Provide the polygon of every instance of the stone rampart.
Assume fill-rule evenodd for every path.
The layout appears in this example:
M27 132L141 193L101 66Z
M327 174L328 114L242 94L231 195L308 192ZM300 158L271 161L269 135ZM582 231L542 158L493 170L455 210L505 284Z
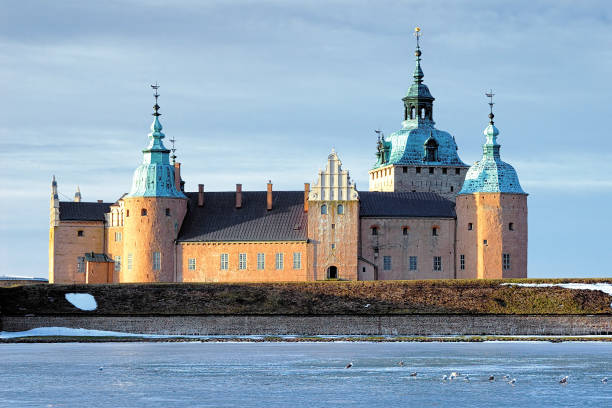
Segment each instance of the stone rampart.
M311 315L307 316L271 315L233 315L123 316L1 316L1 328L5 331L22 331L39 327L67 327L149 334L188 335L578 335L593 335L612 334L612 317L608 315L439 315L418 314L414 315Z

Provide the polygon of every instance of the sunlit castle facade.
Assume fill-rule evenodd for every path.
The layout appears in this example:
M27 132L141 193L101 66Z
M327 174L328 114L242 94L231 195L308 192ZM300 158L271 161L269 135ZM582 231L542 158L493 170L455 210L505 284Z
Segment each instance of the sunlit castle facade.
M111 203L83 201L78 188L73 201L59 201L57 180L53 176L50 213L49 278L50 283L206 282L264 282L281 281L430 279L527 277L527 194L522 190L515 169L500 159L499 130L494 126L492 108L481 160L469 167L459 159L455 138L448 133L434 128L433 97L423 82L418 30L414 82L403 100L404 107L402 128L385 138L380 132L376 155L378 160L369 172L369 191L358 191L336 152L332 149L323 168L316 173L315 182L295 191L275 191L270 180L262 191L243 191L240 183L233 191L211 192L198 185L198 191L186 192L174 151L164 146L156 86L153 124L142 162L135 170L130 191Z

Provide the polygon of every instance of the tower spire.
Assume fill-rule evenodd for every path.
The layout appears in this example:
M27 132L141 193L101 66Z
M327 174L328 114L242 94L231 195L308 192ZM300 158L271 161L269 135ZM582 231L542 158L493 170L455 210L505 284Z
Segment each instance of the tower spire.
M415 52L416 60L416 65L413 76L415 80L415 83L419 84L423 82L424 75L420 65L421 58L420 58L422 54L420 48L420 43L421 31L420 27L415 27L414 34L416 38L416 48Z
M493 108L494 103L493 100L493 96L496 95L492 93L494 92L490 89L491 90L487 93L485 93L486 97L490 98L489 99L490 112L489 116L490 122L488 122L492 125L494 124L493 117L494 119Z

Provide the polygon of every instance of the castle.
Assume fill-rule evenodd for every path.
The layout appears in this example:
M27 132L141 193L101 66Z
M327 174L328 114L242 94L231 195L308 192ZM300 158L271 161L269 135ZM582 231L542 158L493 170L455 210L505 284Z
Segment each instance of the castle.
M416 64L413 83L404 99L402 128L386 138L379 134L375 163L369 172L369 191L358 191L334 150L328 157L325 170L319 171L314 184L305 183L301 191L274 191L270 181L265 191L244 191L238 183L235 192L208 192L201 183L197 192L185 192L176 155L164 146L156 86L153 124L141 165L135 170L131 190L113 203L83 202L78 188L73 201L59 201L55 176L52 182L49 253L49 282L56 283L312 281L325 279L366 280L465 278L527 278L527 195L521 188L516 171L500 158L499 132L493 122L492 101L482 159L469 167L458 157L456 140L449 133L436 129L433 114L434 98L424 83L417 29Z

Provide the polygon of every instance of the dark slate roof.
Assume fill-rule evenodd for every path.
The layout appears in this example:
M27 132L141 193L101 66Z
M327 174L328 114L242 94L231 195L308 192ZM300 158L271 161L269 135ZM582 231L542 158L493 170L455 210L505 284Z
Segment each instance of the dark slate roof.
M305 241L307 237L307 215L303 209L304 191L273 191L273 210L266 210L266 191L242 191L242 208L235 209L235 192L204 192L204 207L197 206L198 193L185 193L188 198L188 210L177 241L196 242L237 241Z
M360 203L360 217L425 217L448 218L455 218L455 204L451 201L444 198L434 193L424 192L373 192L359 191Z
M109 212L112 203L82 202L77 202L67 201L59 203L59 210L60 220L66 220L73 221L71 220L86 221L104 221L104 214Z
M91 252L89 253L85 253L85 260L89 262L114 262L112 259L105 254Z

